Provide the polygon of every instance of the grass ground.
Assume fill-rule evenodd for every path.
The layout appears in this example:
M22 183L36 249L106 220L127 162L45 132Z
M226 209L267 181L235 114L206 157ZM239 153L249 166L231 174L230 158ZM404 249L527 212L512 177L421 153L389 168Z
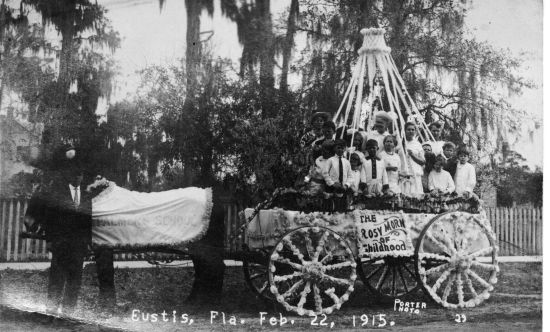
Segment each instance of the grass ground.
M247 288L240 267L231 267L226 270L224 293L218 304L190 304L185 302L193 281L193 269L168 267L140 269L117 269L115 275L119 307L110 318L102 317L96 310L98 291L94 265L88 265L85 269L77 316L80 321L78 329L92 329L98 325L137 331L176 330L187 330L190 326L177 322L148 322L131 320L133 310L151 314L160 314L165 310L170 316L173 310L179 315L186 313L193 319L193 330L257 330L304 330L312 328L310 318L298 317L285 312L280 313L290 320L294 320L294 325L273 327L265 322L260 325L260 312L268 312L267 317L279 317L279 308L261 301ZM491 298L480 306L472 309L456 310L447 310L430 301L422 292L418 292L415 301L426 302L427 307L418 314L412 314L394 311L393 304L382 304L376 301L359 281L349 301L338 311L328 317L326 323L334 323L334 329L359 329L361 315L366 314L370 317L368 326L372 328L372 315L384 314L389 326L390 320L398 330L446 330L450 329L483 330L540 330L542 325L542 265L538 263L503 263L499 279ZM1 272L1 304L25 311L43 311L46 297L47 271L24 271L6 270ZM51 328L27 317L12 313L4 315L0 330L6 330L21 327L41 330ZM221 319L221 312L225 312L227 324L232 315L237 319L237 326L224 325ZM210 311L220 311L219 318L210 325ZM456 323L457 314L465 315L466 323ZM74 330L75 326L68 326L66 330ZM357 325L353 327L353 315ZM63 330L63 325L56 328Z

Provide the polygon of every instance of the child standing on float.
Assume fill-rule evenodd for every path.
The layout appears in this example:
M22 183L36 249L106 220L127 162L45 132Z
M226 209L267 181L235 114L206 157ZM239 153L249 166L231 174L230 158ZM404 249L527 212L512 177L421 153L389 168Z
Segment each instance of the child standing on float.
M316 158L314 164L310 170L309 177L305 180L308 181L309 179L309 184L310 190L313 194L317 194L324 193L326 189L327 182L329 179L329 160L334 154L334 140L327 140L323 142L321 151L322 155Z
M423 166L425 164L424 151L421 145L416 138L417 130L416 124L409 122L405 124L405 134L404 147L405 149L403 157L402 164L406 166L405 172L409 180L403 181L402 192L407 195L416 196L423 194L422 180Z
M449 173L443 169L443 165L445 161L443 156L437 155L433 170L430 173L428 179L429 189L432 194L449 194L455 191L455 185L453 179Z
M395 148L397 144L397 140L394 135L389 135L384 138L384 150L381 152L379 154L380 159L385 163L388 180L389 190L394 193L400 193L401 189L399 183L399 174L401 170L401 160L399 156L395 151Z
M312 144L313 152L312 150L313 159L316 160L322 153L322 146L325 141L329 140L333 141L336 129L336 125L331 121L325 121L322 127L323 135L323 136L314 141Z
M381 195L387 192L389 187L388 182L388 178L384 161L383 161L377 156L378 150L378 145L377 141L373 139L369 139L367 142L367 147L368 157L363 167L363 171L365 175L366 187L364 192L366 195L373 196Z
M339 194L344 192L348 188L349 188L352 181L351 166L348 160L344 157L344 153L346 144L344 140L336 140L334 144L334 148L335 154L329 160L329 178L327 181L327 185L333 189L335 193Z
M460 148L457 153L458 158L458 162L456 166L456 171L454 177L454 181L456 189L457 194L464 195L468 197L472 194L474 189L476 185L476 175L474 166L468 162L469 158L469 151L465 148Z
M350 184L350 188L355 196L359 193L359 191L364 189L365 183L366 181L364 172L362 170L362 162L361 157L356 153L358 152L353 152L349 157L351 168L351 176L352 180Z

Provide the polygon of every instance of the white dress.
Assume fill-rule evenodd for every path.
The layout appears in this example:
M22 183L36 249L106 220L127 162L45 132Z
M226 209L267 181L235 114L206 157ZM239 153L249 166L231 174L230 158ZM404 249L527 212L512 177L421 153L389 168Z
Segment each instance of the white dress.
M397 167L398 171L387 171L388 180L389 188L392 192L397 193L401 193L401 190L399 182L399 172L401 169L401 160L398 154L394 152L394 153L390 154L385 151L381 151L379 156L384 162L387 167Z
M423 172L423 167L419 164L414 161L411 156L408 155L407 150L408 149L412 150L412 153L418 158L424 158L424 151L421 145L416 138L415 138L410 141L406 141L406 145L401 153L403 171L407 174L411 176L411 178L402 182L402 193L413 196L418 196L423 194L422 178Z
M354 193L358 193L359 189L359 185L361 182L365 182L364 175L361 169L355 170L352 169L351 174L352 182L351 180L350 187Z
M455 191L455 185L453 180L451 176L446 170L442 170L438 173L435 169L430 172L428 179L429 187L430 191L435 189L440 191L444 193L451 193Z

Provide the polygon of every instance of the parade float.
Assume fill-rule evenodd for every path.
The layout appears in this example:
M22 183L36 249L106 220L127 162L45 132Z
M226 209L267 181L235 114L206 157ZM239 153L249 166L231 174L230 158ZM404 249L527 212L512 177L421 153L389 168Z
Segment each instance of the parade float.
M475 307L488 298L497 280L498 271L496 238L482 207L482 203L475 194L466 196L452 195L410 195L405 189L402 193L382 196L356 195L349 198L344 209L337 207L326 194L312 194L307 189L278 189L270 199L254 208L245 209L241 215L246 246L243 261L244 273L248 284L261 298L279 303L287 310L302 315L329 314L338 309L348 300L359 278L370 292L382 299L407 298L421 289L436 302L447 308ZM391 119L391 130L398 142L397 151L402 154L406 151L405 124L412 121L416 125L420 142L433 141L433 137L407 90L385 42L383 29L362 29L363 43L343 100L332 120L349 134L356 135L364 123L367 131L372 127L375 112L384 104ZM403 169L409 169L407 158L403 156ZM402 180L406 189L408 181L406 177Z

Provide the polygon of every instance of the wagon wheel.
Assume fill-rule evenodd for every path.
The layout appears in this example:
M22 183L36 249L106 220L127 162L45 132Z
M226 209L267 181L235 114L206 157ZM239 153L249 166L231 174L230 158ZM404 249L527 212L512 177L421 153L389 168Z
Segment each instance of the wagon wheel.
M274 301L275 299L269 288L268 268L269 250L265 249L257 249L246 252L243 256L243 269L245 280L252 291L263 300L268 301Z
M435 217L426 226L421 233L415 248L415 265L419 280L425 292L438 303L450 308L474 307L489 298L494 285L497 281L497 276L499 269L497 262L497 255L498 249L495 236L486 220L479 215L474 215L464 212L450 212Z
M380 258L362 259L358 271L362 281L367 288L378 297L383 300L393 300L396 298L401 298L417 291L421 287L417 282L417 276L415 272L413 257L378 257Z
M352 252L344 239L335 232L327 228L306 226L294 230L288 233L281 239L273 250L269 258L269 273L270 289L276 299L286 310L295 312L301 315L329 314L336 310L340 309L341 305L348 300L353 289L356 278L356 263Z

